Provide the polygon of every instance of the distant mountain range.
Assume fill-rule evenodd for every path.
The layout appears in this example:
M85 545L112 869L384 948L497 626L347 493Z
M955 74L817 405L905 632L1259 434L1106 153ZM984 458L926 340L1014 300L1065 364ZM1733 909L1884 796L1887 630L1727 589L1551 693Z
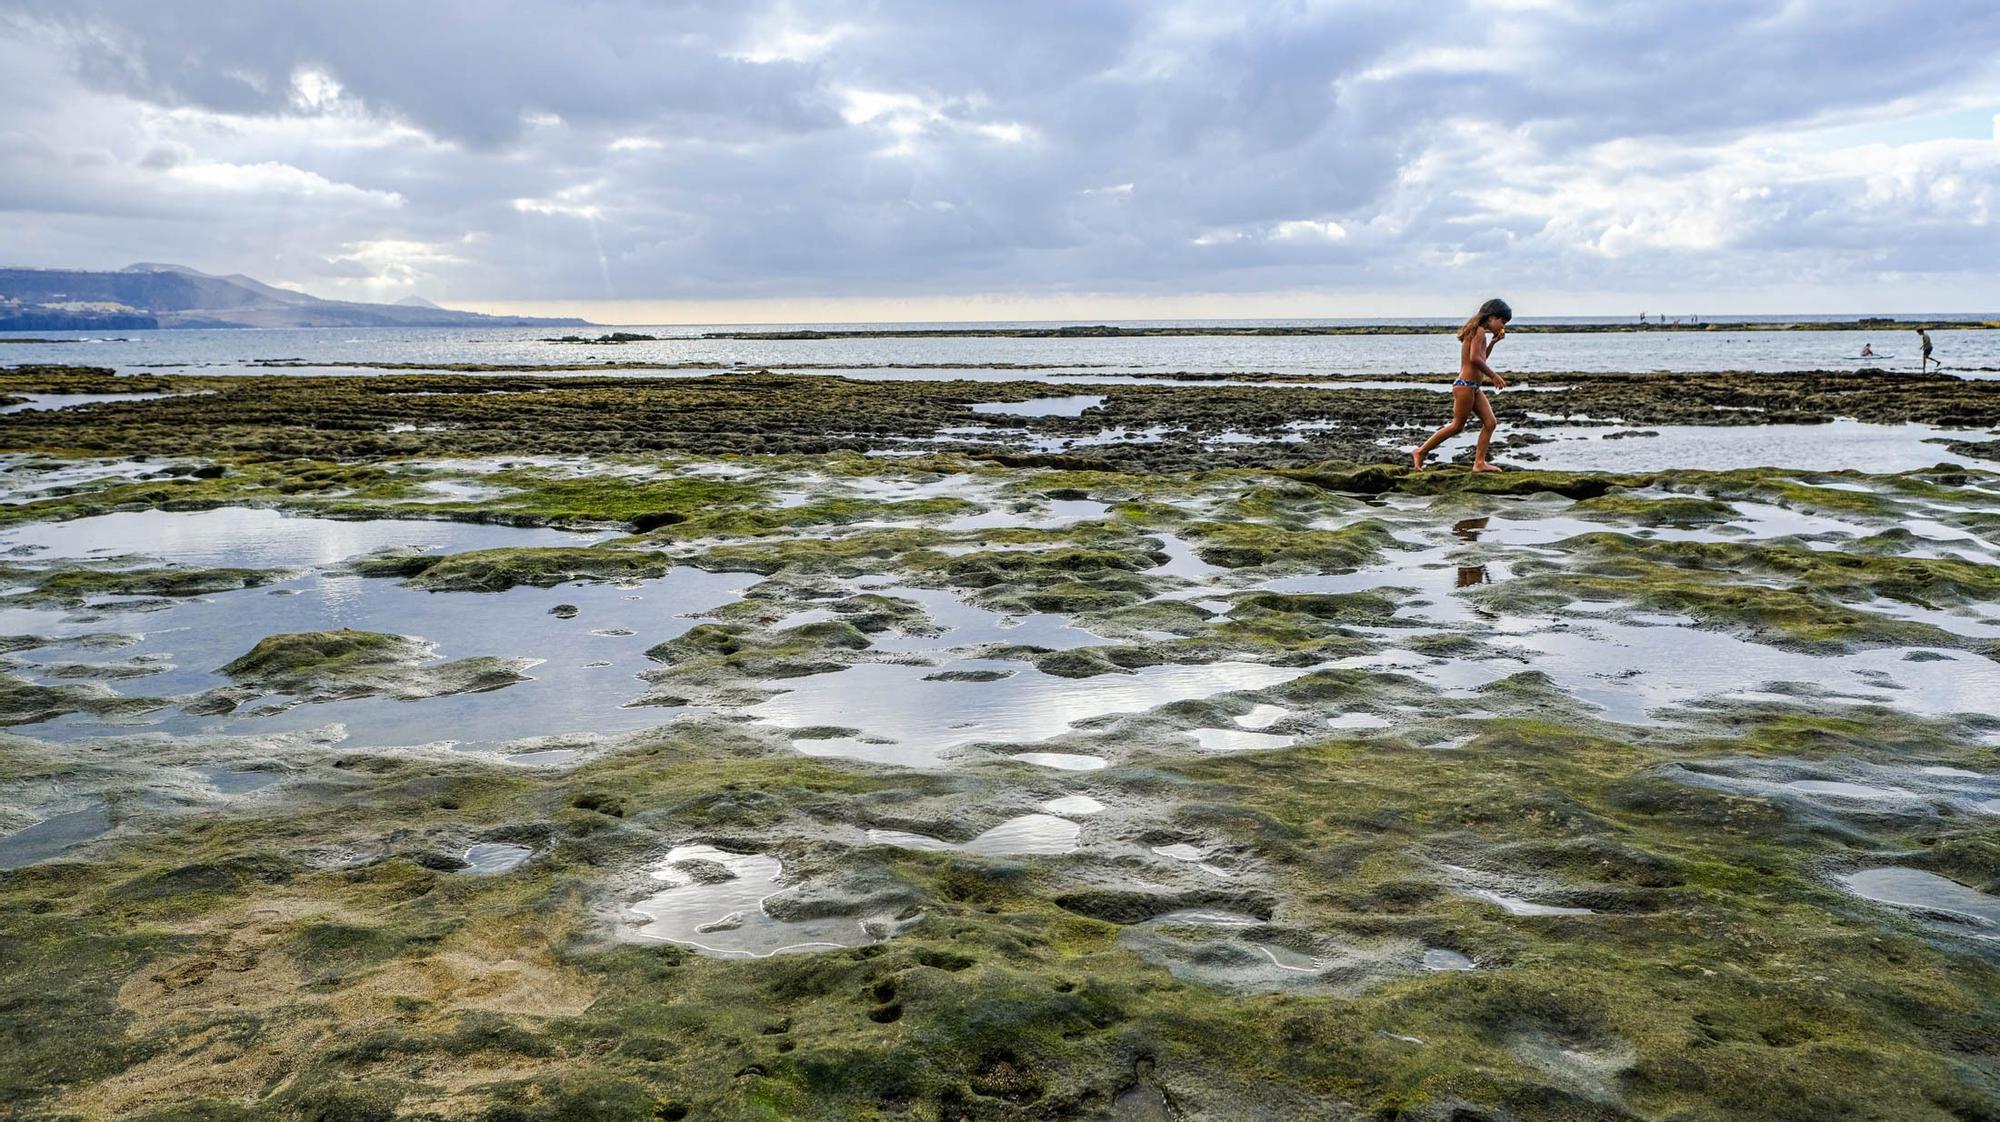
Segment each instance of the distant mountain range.
M592 326L582 319L496 316L446 309L415 296L390 304L327 300L270 285L244 275L214 276L177 264L139 263L111 272L0 267L0 331L39 330L138 330L158 328L460 326Z

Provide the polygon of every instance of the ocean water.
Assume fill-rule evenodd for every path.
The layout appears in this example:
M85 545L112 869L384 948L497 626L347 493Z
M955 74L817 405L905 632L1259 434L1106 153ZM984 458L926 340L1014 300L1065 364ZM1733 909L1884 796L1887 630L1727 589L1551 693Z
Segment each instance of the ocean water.
M0 363L72 363L113 367L123 372L187 370L206 373L257 373L262 362L303 363L297 373L346 372L339 363L527 364L608 362L814 370L868 377L948 377L1088 379L1109 374L1268 373L1315 376L1450 372L1456 365L1456 342L1450 335L1330 336L1192 336L1133 338L995 338L701 339L701 333L720 330L850 329L893 325L771 325L752 329L678 325L618 329L661 336L659 340L607 347L543 342L549 336L609 329L487 328L256 329L86 333L12 333L64 342L0 345ZM1495 349L1495 365L1504 372L1740 371L1763 374L1819 369L1915 370L1918 351L1913 333L1897 331L1752 331L1719 329L1699 332L1515 334ZM1932 332L1938 358L1963 377L2000 378L2000 331L1951 329ZM1879 358L1860 359L1862 344L1872 344ZM935 363L963 369L926 370ZM981 325L921 324L925 328Z

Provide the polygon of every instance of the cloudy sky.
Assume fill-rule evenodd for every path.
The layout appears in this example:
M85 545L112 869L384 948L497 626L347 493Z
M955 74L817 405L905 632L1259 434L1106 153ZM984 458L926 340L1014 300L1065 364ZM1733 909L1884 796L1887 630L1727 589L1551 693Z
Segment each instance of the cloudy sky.
M312 4L243 0L0 0L0 264L105 268L164 260L360 300L420 295L463 308L574 312L607 322L1447 314L1496 291L1539 313L1992 311L2000 298L2000 20L1990 0L1437 0L1129 0L352 0Z

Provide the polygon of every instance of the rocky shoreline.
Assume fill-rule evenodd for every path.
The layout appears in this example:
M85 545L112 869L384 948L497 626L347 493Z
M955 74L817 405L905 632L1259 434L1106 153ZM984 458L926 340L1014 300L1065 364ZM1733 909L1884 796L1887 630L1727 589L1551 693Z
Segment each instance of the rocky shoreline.
M1417 390L1108 386L1043 413L1075 386L722 374L692 379L431 375L222 377L34 367L0 376L6 394L151 394L0 419L0 924L1 1088L19 1118L967 1118L1746 1119L1983 1117L2000 1098L1990 1058L2000 997L2000 673L2000 472L1968 464L1871 475L1814 464L1729 470L1409 472L1376 437L1441 403ZM1564 376L1500 402L1555 435L1601 418L1720 431L1759 421L1993 426L1987 383L1826 376ZM1111 427L1186 436L1045 451ZM975 425L1016 439L1004 448L945 431Z

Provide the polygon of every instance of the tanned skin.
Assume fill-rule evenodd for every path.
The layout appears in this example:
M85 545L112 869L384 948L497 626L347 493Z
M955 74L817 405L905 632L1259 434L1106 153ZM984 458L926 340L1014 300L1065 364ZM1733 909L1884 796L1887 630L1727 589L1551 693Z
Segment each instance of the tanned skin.
M1478 413L1481 427L1477 441L1473 471L1478 472L1498 472L1503 470L1487 462L1488 448L1498 422L1490 402L1476 385L1453 385L1453 413L1451 421L1433 434L1412 455L1413 468L1421 471L1429 454L1440 444L1463 430L1471 414ZM1487 362L1493 344L1506 337L1506 321L1498 316L1488 316L1480 329L1473 332L1462 342L1460 380L1490 384L1497 390L1506 388L1507 382Z

